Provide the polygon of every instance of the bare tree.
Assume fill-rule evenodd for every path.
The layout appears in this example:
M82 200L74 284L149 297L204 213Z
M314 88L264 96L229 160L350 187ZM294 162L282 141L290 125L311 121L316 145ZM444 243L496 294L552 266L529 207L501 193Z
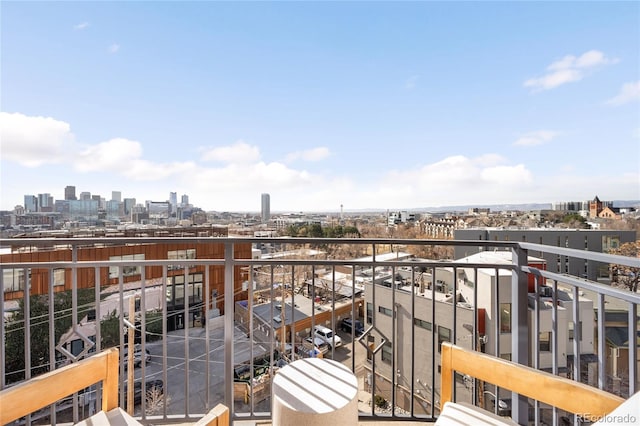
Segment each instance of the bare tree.
M618 287L625 288L633 292L637 292L640 282L640 268L616 264L611 264L610 267L612 284ZM618 249L610 249L609 253L623 256L634 257L640 257L640 241L639 241L622 244Z

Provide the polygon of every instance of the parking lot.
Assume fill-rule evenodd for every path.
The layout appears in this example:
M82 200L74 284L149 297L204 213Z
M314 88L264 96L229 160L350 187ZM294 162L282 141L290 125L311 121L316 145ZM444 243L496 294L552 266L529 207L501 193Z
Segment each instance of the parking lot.
M139 381L144 373L147 381L154 380L163 380L164 384L164 394L168 399L167 414L189 413L200 414L207 411L206 350L206 328L192 327L188 329L188 338L185 345L185 330L179 330L168 333L166 339L147 343L146 347L152 356L147 364L135 369L135 380ZM208 324L209 332L209 408L224 400L224 355L223 338L224 334L223 317L211 319ZM338 332L343 342L342 346L325 355L352 368L352 353L356 354L355 364L357 369L366 360L366 349L356 342L353 346L350 333ZM250 342L245 332L236 326L234 333L234 364L248 362L252 355ZM253 358L269 353L269 347L265 345L253 344ZM237 412L249 411L250 407L238 400L235 407ZM148 414L162 414L162 407L156 406L146 408ZM166 363L166 382L164 379L163 346L166 341L167 358ZM255 407L258 411L262 408L269 409L269 400ZM141 406L136 406L136 414L140 414ZM155 410L150 413L150 408Z
M151 353L150 361L145 365L135 369L135 380L139 380L144 375L147 380L164 380L164 393L168 401L167 413L203 413L206 409L207 387L205 362L207 362L206 351L206 329L200 327L188 328L188 337L185 341L185 330L179 330L168 333L166 339L147 343L146 347ZM223 317L210 320L209 329L209 407L213 406L224 399L224 357L223 338L224 332ZM249 340L243 331L236 327L234 334L235 362L239 363L248 360L251 356ZM257 344L253 349L254 356L265 353L267 349ZM166 342L166 382L164 375L163 346ZM141 407L136 407L136 413L140 412Z

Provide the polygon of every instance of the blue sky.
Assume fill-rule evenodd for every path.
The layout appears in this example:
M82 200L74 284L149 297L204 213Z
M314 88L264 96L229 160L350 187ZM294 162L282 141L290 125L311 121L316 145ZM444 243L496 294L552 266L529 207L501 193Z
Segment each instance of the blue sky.
M1 210L23 203L24 194L50 193L59 200L66 184L110 199L112 189L141 202L167 200L171 191L189 195L192 203L207 210L258 211L261 193L268 192L275 212L376 208L386 209L469 204L543 202L593 199L640 199L640 2L154 2L1 2L0 7L0 98Z

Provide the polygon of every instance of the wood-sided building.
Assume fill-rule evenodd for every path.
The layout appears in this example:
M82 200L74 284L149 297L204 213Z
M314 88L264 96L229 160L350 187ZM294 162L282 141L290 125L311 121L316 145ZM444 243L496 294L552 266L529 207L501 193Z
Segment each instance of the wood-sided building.
M98 239L76 247L76 261L81 262L112 261L190 260L194 260L193 265L170 265L166 268L167 286L166 297L168 311L184 309L185 297L192 308L199 306L203 309L205 283L207 266L198 263L197 259L224 259L225 240L205 238L196 242L169 242L163 241L155 242L150 237L134 244L114 243L106 244ZM29 281L30 295L48 294L50 285L55 293L73 289L73 269L69 267L56 267L55 262L72 262L72 249L68 246L52 245L48 247L34 247L14 249L12 253L0 255L0 264L17 263L50 263L45 268L2 268L4 301L23 299L25 287ZM119 284L121 276L128 289L134 288L144 279L146 288L163 284L164 267L131 265L102 267L85 266L76 268L77 289L95 288L96 284L103 288ZM209 266L208 276L210 293L210 308L224 312L224 266ZM242 283L248 280L246 269L236 265L234 272L234 301L244 300L247 296ZM251 243L234 244L234 259L251 259ZM16 246L20 245L20 240L16 238Z

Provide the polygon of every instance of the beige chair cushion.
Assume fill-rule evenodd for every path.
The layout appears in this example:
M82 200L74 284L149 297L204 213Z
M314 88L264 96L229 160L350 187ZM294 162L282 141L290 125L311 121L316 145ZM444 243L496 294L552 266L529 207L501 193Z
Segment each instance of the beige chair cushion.
M101 411L79 423L76 425L87 426L105 426L109 425L114 426L142 426L140 423L123 410L120 408L116 408L107 412Z
M464 402L456 403L446 402L435 424L439 426L460 426L499 425L518 426L511 418L498 416L491 412Z
M593 423L593 426L616 425L624 424L635 425L640 424L640 392L638 392L629 398L613 411L599 419L597 422Z

